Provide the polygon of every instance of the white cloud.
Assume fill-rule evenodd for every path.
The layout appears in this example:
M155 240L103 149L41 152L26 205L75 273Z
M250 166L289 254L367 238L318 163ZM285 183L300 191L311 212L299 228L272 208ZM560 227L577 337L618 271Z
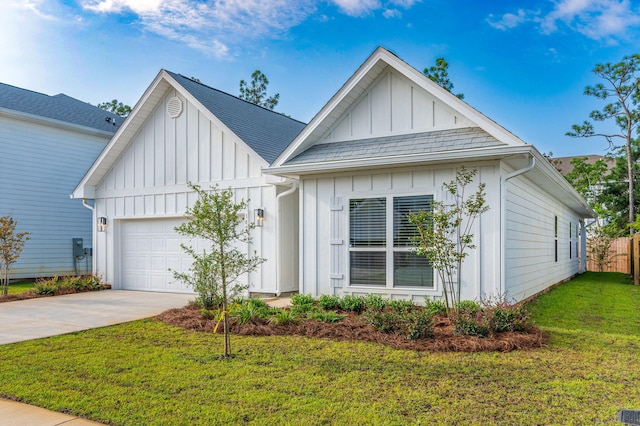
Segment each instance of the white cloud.
M402 13L399 10L395 9L387 9L383 12L382 16L388 19L393 18L400 18L402 17Z
M510 13L505 13L500 19L494 20L494 15L489 15L488 22L492 27L502 30L505 30L513 28L526 21L526 13L523 9L519 9L516 14Z
M396 7L408 9L423 0L389 0L384 2L384 6L380 0L330 0L337 5L342 12L350 16L358 17L372 14L376 10L384 8L383 15L386 18L400 18L402 14Z
M222 59L229 55L229 44L240 40L253 39L265 36L276 36L303 21L316 9L313 0L274 0L268 1L252 0L85 0L83 8L98 13L122 13L129 10L139 17L138 23L148 30L169 39L182 42L193 48Z
M519 9L516 13L506 13L497 19L491 14L486 21L495 28L502 30L508 30L525 23L532 23L539 26L540 31L544 34L550 34L558 31L560 25L596 40L625 36L630 29L640 25L640 8L633 6L630 0L558 0L552 2L552 8L545 12Z
M380 8L381 4L379 0L332 0L341 10L344 13L351 16L362 16L371 13L372 11Z
M94 13L111 14L132 13L138 17L136 23L145 29L168 39L181 42L193 48L222 59L230 55L230 46L262 37L278 37L305 20L317 11L318 0L127 0L80 0L83 8ZM327 0L337 6L341 13L356 17L370 15L375 11L383 9L382 15L386 18L402 18L401 9L408 9L422 0ZM329 19L324 15L320 15L318 19Z

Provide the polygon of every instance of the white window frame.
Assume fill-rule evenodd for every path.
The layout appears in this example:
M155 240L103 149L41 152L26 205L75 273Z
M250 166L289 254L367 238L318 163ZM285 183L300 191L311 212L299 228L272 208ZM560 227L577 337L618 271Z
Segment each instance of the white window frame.
M432 201L439 201L439 192L432 188L423 188L423 191L384 192L376 191L356 192L345 195L345 230L344 241L346 242L344 255L345 275L346 280L345 289L353 293L379 293L405 295L421 295L436 296L441 294L441 283L435 269L433 269L433 287L409 286L402 286L394 287L394 252L409 252L411 247L394 247L393 228L393 202L394 198L422 196L433 196ZM350 241L351 230L350 209L351 199L361 199L364 198L386 198L385 216L386 222L386 245L382 247L372 247L350 248ZM386 252L386 282L384 286L379 285L351 284L351 266L350 255L351 251L362 252Z

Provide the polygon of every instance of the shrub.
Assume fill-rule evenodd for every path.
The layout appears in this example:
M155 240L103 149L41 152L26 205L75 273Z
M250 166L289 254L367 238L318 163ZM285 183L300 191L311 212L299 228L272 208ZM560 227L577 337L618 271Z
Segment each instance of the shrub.
M387 306L388 302L387 300L378 295L373 294L369 294L363 298L366 310L382 310Z
M482 309L481 305L477 302L472 300L462 300L457 304L456 309L457 314L475 314L481 311Z
M420 309L414 306L417 309L406 310L401 313L394 309L390 309L374 311L367 311L365 317L370 325L382 333L401 335L409 339L414 340L432 336L434 323L432 314L424 309Z
M424 309L434 315L443 315L447 313L447 308L446 303L442 300L433 300L425 297L425 305Z
M531 315L523 304L514 305L510 305L507 303L496 304L492 309L493 315L493 324L492 328L496 332L520 331L524 330L527 323Z
M272 315L268 317L268 322L274 324L281 325L290 324L290 323L294 324L300 322L300 318L292 311L279 308L272 311Z
M264 322L269 314L269 310L267 304L263 300L254 298L247 300L243 303L234 306L231 310L231 315L238 320L240 324Z
M340 302L340 308L345 311L360 313L364 308L364 299L359 296L350 295L346 295Z
M322 322L331 323L336 323L344 319L347 315L340 315L333 311L326 312L313 312L308 315L308 318L314 320Z
M82 276L81 281L83 286L88 290L94 291L95 290L100 290L105 287L100 276L90 274L92 275L88 275Z
M33 291L38 295L53 295L58 291L58 287L55 281L51 280L46 280L42 281L37 281L33 287Z
M403 313L408 312L412 310L416 307L411 300L395 299L397 300L392 300L388 302L388 305L393 308L396 312Z
M323 309L328 310L333 310L337 309L340 305L340 297L335 295L323 295L319 298L318 302L319 306Z
M492 329L491 322L491 311L479 311L475 313L456 313L452 315L452 321L454 328L454 333L463 335L467 335L481 337L485 337L489 335Z
M294 294L291 298L291 304L294 306L298 306L311 304L312 306L315 302L315 299L310 295L296 293L298 294Z
M423 309L415 309L406 315L404 319L404 323L406 326L405 335L408 339L415 340L422 338L431 337L433 333L434 322L432 313Z
M365 318L370 325L380 332L389 334L398 332L401 328L402 318L397 312L391 311L370 311L365 314Z

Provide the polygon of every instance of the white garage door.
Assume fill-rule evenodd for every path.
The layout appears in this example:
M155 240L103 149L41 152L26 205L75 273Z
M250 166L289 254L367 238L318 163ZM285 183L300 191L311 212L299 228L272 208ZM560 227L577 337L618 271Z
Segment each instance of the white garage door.
M193 289L179 281L175 280L170 269L183 272L188 270L191 264L191 257L181 249L180 242L190 245L199 250L197 239L192 241L177 234L174 228L184 222L183 218L166 218L162 219L151 219L125 220L121 221L120 226L120 288L131 290L192 293Z

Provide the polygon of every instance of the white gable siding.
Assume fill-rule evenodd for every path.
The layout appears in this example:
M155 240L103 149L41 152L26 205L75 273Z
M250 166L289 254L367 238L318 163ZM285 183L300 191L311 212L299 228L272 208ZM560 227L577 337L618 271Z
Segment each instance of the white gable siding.
M92 214L77 200L70 199L69 195L107 142L107 137L95 136L0 115L0 216L11 215L18 223L17 232L27 231L32 233L19 259L11 268L11 278L29 278L59 275L71 275L75 273L72 251L72 238L83 238L84 247L92 247ZM91 258L79 261L78 273L91 272Z
M389 69L381 74L368 90L363 93L321 139L324 142L332 142L373 137L396 134L467 127L472 127L474 124L409 80L393 70Z
M353 286L348 286L348 206L347 201L349 197L375 197L389 194L398 195L433 194L437 200L442 198L442 184L454 178L455 169L451 166L436 168L432 167L385 170L349 174L345 173L329 176L303 177L301 184L301 195L300 200L301 216L301 292L315 295L330 294L360 294L373 293L393 298L410 298L422 303L424 296L439 298L442 294L442 286L438 279L435 289L406 289ZM499 243L499 177L497 164L478 164L480 181L487 183L487 202L492 209L477 222L474 231L478 250L472 250L464 265L463 272L463 298L474 299L485 293L494 292L499 281ZM466 166L472 169L473 163Z
M507 184L505 259L506 263L506 296L520 300L531 296L550 286L573 276L579 272L579 257L575 250L576 226L579 222L579 217L560 202L539 189L528 180L525 175L510 180ZM555 260L555 240L558 240L558 261ZM556 215L558 219L558 233L555 237L555 219ZM569 223L573 227L570 239ZM572 244L570 257L570 241Z
M172 96L181 96L171 88L96 189L96 215L108 217L109 223L107 232L96 233L97 243L100 249L96 261L97 272L118 288L120 278L117 274L120 254L117 239L121 220L128 219L146 219L162 217L183 217L187 208L195 202L197 196L188 187L187 182L196 183L206 188L217 183L222 188L233 188L237 199L251 199L245 216L252 221L254 209L263 208L266 215L264 227L255 229L253 245L247 249L269 259L255 272L245 279L252 292L276 292L275 273L275 197L276 187L265 183L259 164L243 147L234 142L234 136L225 132L194 106L183 98L183 113L175 119L166 115L166 103Z

